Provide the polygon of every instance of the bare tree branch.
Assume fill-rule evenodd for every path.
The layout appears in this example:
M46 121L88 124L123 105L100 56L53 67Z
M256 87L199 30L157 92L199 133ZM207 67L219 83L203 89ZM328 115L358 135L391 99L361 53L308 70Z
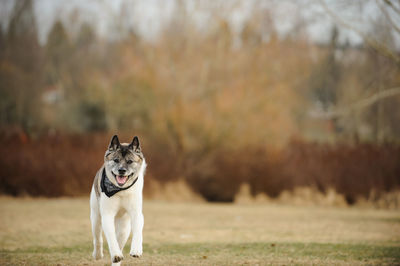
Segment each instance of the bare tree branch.
M387 10L382 4L380 0L375 0L378 6L382 12L385 16L386 18L392 26L394 30L398 33L400 33L400 29L393 20Z
M368 45L379 53L388 58L392 60L400 67L400 57L393 51L384 44L380 42L375 39L371 38L366 34L342 19L334 12L329 8L323 0L318 0L321 5L325 10L328 14L330 16L335 20L335 22L353 31L361 36L367 44Z
M309 116L314 118L329 119L335 118L348 115L357 110L365 108L379 101L389 97L395 96L400 94L400 87L397 87L389 89L380 91L367 98L361 100L353 104L346 107L338 108L324 112L325 111L317 111L313 110L309 112Z
M389 0L383 0L386 4L392 8L399 16L400 14L400 9L396 6Z

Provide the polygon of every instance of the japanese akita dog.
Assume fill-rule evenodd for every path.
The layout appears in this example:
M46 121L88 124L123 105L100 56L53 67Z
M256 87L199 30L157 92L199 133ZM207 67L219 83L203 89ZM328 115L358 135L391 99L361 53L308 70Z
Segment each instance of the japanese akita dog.
M142 193L146 163L139 143L139 139L135 136L130 144L126 143L120 143L116 134L112 138L104 157L104 164L96 174L92 188L90 198L91 218L94 248L93 255L94 259L99 259L103 257L103 250L102 229L107 240L112 263L119 264L123 257L122 251L131 231L133 233L130 251L130 255L134 257L140 257L142 254L142 231L144 223L144 218L142 212Z

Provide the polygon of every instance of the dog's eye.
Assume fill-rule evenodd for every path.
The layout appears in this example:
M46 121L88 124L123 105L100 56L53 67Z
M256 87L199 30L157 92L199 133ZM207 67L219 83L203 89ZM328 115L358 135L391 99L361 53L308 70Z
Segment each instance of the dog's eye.
M119 159L114 159L115 164L116 163L119 163Z
M128 160L127 163L128 164L132 164L134 162L132 160Z

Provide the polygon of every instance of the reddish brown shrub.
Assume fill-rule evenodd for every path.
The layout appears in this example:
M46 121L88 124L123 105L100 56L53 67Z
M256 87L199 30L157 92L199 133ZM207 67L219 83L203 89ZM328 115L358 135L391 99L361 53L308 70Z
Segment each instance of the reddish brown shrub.
M144 139L142 143L148 164L146 179L153 179L163 183L183 178L187 180L192 189L209 201L221 201L232 202L242 183L250 183L251 194L265 193L272 197L277 197L282 191L301 186L314 187L324 193L329 187L344 195L348 203L353 203L357 197L368 197L372 190L377 194L395 189L400 187L400 146L388 145L359 144L355 146L347 145L332 145L297 142L292 142L283 150L279 152L253 147L231 151L219 149L200 151L182 152L159 141L151 141ZM0 193L16 196L26 194L34 196L65 196L88 195L95 173L102 164L103 156L111 136L99 134L81 136L63 136L59 135L43 137L34 140L16 135L0 137ZM121 136L122 140L129 141L129 137Z

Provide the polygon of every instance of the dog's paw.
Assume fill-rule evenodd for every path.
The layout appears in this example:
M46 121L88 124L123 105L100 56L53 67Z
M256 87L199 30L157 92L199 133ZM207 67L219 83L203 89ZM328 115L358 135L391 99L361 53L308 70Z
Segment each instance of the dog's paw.
M142 248L137 248L135 249L131 249L130 254L130 256L137 258L141 257L143 252L142 253Z
M122 254L120 254L112 256L112 261L113 263L117 263L123 260L124 258Z
M102 256L104 256L102 251L100 251L94 250L92 254L92 255L95 260L99 260L100 259L104 257Z

